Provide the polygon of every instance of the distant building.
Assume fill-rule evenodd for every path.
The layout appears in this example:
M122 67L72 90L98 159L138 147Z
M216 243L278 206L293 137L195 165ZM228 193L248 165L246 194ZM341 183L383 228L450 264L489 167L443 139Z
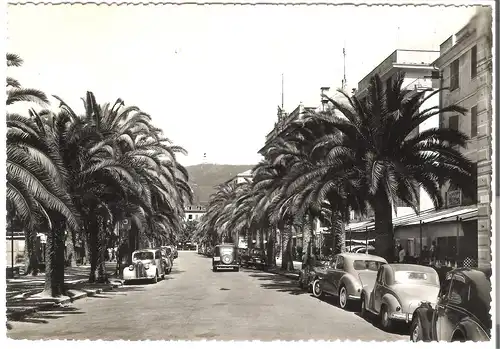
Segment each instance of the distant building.
M238 174L225 182L227 184L233 183L235 184L248 183L252 182L252 178L253 178L252 174L252 170L248 170Z
M201 203L197 203L199 204L195 204L186 206L184 211L185 213L185 220L188 221L199 221L201 218L206 212L206 205Z
M278 107L278 111L277 115L278 119L274 126L273 130L266 135L265 143L264 147L259 150L258 153L264 156L266 155L269 146L272 140L278 136L282 132L283 132L287 125L296 120L302 119L304 115L308 112L317 110L317 107L304 107L301 102L289 115L282 109Z
M440 117L440 126L458 130L469 136L470 140L465 148L460 148L461 152L468 158L476 164L477 170L477 190L472 197L468 197L456 187L446 186L442 188L444 198L447 207L460 207L474 205L478 205L477 229L471 229L471 234L477 234L477 238L470 238L462 243L463 247L477 251L477 255L479 266L490 266L491 260L490 238L491 234L491 224L492 138L492 13L491 7L478 7L476 14L461 30L447 39L440 47L440 56L434 64L439 68L441 86L449 88L441 94L441 106L445 107L454 104L460 105L469 111L464 115L456 113L443 113Z

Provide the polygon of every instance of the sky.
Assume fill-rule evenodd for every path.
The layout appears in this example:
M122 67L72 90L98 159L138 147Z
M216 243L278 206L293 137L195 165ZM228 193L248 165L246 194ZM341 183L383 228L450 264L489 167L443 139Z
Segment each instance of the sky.
M272 130L282 95L282 73L284 77L284 107L289 113L301 102L306 106L319 106L321 86L329 86L334 90L340 87L343 76L343 46L346 50L346 76L349 90L396 49L439 50L439 45L466 24L475 11L473 7L448 8L426 7L279 6L158 6L36 5L10 6L7 14L8 30L7 51L19 54L25 62L21 68L9 68L7 74L19 80L23 86L40 89L49 95L57 95L78 112L83 112L82 98L88 90L94 92L98 103L113 103L118 98L123 99L126 105L134 105L152 116L155 125L163 129L165 136L188 151L188 157L178 157L183 165L202 163L205 152L208 163L231 164L255 164L261 159L257 152L264 144L266 134Z

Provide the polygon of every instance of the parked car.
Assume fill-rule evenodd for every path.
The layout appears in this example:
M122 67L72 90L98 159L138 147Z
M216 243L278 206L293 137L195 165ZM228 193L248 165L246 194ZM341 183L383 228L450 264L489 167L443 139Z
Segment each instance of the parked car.
M248 251L248 253L244 254L241 258L241 265L245 267L254 267L258 269L265 270L267 267L267 261L265 253L266 252L262 249L258 248L253 248Z
M156 283L159 277L164 279L166 271L164 268L164 263L162 259L161 249L140 249L142 250L137 250L132 253L132 264L129 266L124 268L123 273L123 278L125 283L132 280L142 280L146 279Z
M312 289L314 297L320 297L324 294L329 294L338 297L340 307L344 309L348 308L352 303L359 302L360 300L363 287L374 283L380 265L388 263L383 257L366 254L350 253L341 253L333 257L330 262L325 265L324 269L317 269L318 278L313 282Z
M351 252L356 253L363 253L374 254L375 250L375 247L368 245L368 247L364 246L358 246L354 248L353 248Z
M311 267L307 266L300 270L298 283L300 288L304 289L308 288L308 291L311 291L313 282L318 278L319 278L318 274L320 274L325 268L327 264L331 263L331 260L315 260L314 264L315 265Z
M436 302L440 287L439 278L437 272L431 267L412 264L384 264L379 268L374 285L369 283L363 287L361 297L361 313L363 317L367 317L370 313L379 316L381 325L384 330L388 331L392 330L393 326L396 322L411 323L414 310L419 306L421 301L430 302Z
M164 263L165 273L168 274L171 272L173 265L173 260L171 248L167 246L165 246L160 248L162 256L162 259Z
M410 333L410 339L415 342L420 341L489 341L491 337L492 319L490 314L491 306L491 270L481 270L465 268L460 268L449 271L443 282L435 305L429 302L424 302L414 311Z
M247 258L245 257L248 253L248 249L246 248L238 248L238 263L241 267L243 259Z
M231 269L239 272L239 266L238 262L237 249L235 245L231 244L223 244L215 246L213 253L212 260L212 267L214 272L216 272L220 269Z

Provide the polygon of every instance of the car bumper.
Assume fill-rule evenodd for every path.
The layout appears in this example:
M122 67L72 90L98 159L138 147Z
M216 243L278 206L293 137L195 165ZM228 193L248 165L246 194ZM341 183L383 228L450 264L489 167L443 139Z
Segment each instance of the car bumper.
M412 320L412 315L414 314L408 313L393 313L389 315L389 317L391 320L404 322L406 323L410 323Z
M237 264L214 264L213 267L219 269L228 269L239 268L239 265Z
M346 297L350 300L356 301L360 301L361 300L361 296L359 295L349 295Z

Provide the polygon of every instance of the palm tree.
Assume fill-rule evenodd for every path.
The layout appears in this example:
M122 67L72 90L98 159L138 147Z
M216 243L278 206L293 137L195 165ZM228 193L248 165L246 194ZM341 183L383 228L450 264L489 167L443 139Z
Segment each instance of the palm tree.
M364 102L341 91L348 103L341 103L325 96L343 115L345 119L328 121L344 135L324 141L323 144L332 152L345 155L345 161L349 164L354 160L358 169L363 170L364 174L360 179L365 189L366 198L375 213L375 230L377 235L387 237L388 241L383 255L390 261L394 259L394 234L392 222L392 208L397 197L417 211L418 207L418 188L422 187L429 195L438 210L443 203L440 187L447 182L453 183L467 192L471 187L469 183L473 180L473 164L454 147L459 146L464 147L468 138L465 134L455 130L444 128L430 129L415 135L414 131L424 122L435 115L448 112L465 113L465 109L456 105L444 107L434 106L426 108L424 104L433 96L443 91L428 89L417 92L403 89L404 74L400 74L389 88L385 88L378 74L371 79L368 91L368 96Z
M17 102L32 102L38 104L42 106L49 104L47 96L41 91L36 89L28 88L22 88L20 83L15 79L7 76L6 85L7 89L7 93L6 104L11 105ZM17 54L7 53L6 58L8 67L19 67L22 65L23 61Z

